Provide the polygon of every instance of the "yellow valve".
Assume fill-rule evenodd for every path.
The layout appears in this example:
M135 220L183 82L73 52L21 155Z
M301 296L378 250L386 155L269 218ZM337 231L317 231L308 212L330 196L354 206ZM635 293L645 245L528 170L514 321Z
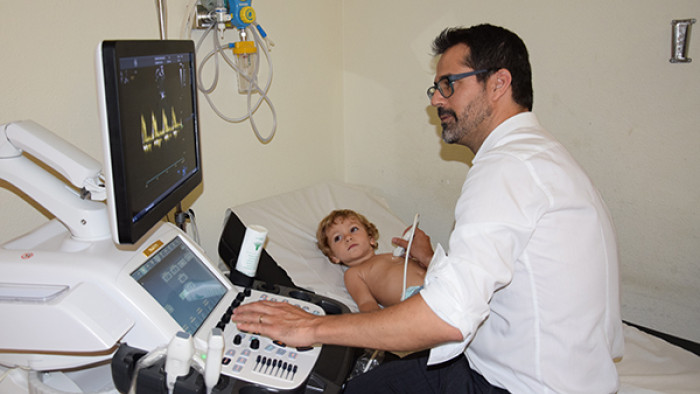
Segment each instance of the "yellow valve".
M244 23L249 24L254 22L256 18L256 16L255 12L253 8L249 6L246 6L241 8L239 14L240 20Z
M257 53L257 49L253 41L240 41L234 43L233 53L237 55L246 54Z

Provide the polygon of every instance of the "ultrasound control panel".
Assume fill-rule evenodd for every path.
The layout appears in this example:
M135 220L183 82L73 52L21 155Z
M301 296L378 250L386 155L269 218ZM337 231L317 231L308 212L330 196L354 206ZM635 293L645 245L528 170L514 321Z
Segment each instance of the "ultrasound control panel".
M330 345L303 347L293 347L256 333L239 331L231 319L234 311L239 305L264 300L289 303L315 315L331 315L351 312L346 306L334 300L303 289L272 284L256 280L247 287L235 285L225 274L214 268L207 258L189 239L167 226L153 235L151 243L144 243L143 252L133 254L131 260L120 268L119 285L129 296L138 319L125 338L112 362L113 380L127 391L133 376L137 376L140 392L158 392L164 382L163 370L158 361L136 372L134 368L141 354L156 354L181 331L191 336L195 351L194 360L208 352L210 335L215 327L221 330L224 342L220 382L212 393L236 392L255 393L307 393L312 392L339 393L355 358L355 349ZM187 376L177 378L181 388L188 384L198 387L203 383L201 374L193 367Z
M337 394L342 392L342 387L357 356L357 349L331 345L307 347L294 347L254 333L240 331L231 320L234 308L240 305L261 300L290 303L316 315L332 315L350 312L346 306L331 299L303 290L255 281L251 288L234 286L226 293L194 336L199 352L206 350L206 335L215 326L223 332L224 346L219 382L212 389L211 394L236 393L254 394L287 393L310 394L314 393ZM115 385L120 392L127 392L133 382L133 376L138 375L136 393L165 393L164 360L160 360L136 373L136 361L153 349L136 348L123 342L112 361L112 372ZM192 367L187 375L177 379L176 393L202 392L204 385L201 374Z
M238 293L221 317L217 325L224 333L225 346L221 373L237 379L261 385L278 390L290 390L298 387L305 382L313 369L321 351L321 345L306 347L291 347L281 342L253 333L239 331L231 320L234 308L246 303L265 300L277 302L286 302L297 306L310 313L318 315L325 315L324 311L320 306L301 300L247 288Z

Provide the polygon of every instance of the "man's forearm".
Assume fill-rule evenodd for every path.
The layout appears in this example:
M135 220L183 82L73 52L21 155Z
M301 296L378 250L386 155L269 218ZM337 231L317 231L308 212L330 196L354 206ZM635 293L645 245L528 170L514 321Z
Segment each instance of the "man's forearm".
M235 310L232 319L242 331L255 332L285 343L291 346L306 346L318 343L399 351L409 351L428 348L438 344L450 341L458 341L462 339L460 331L446 323L432 312L419 294L393 306L376 312L346 314L326 316L317 316L310 314L291 304L265 301L242 305Z
M399 304L375 312L337 315L329 316L323 319L319 319L314 329L315 342L321 343L397 351L411 351L429 348L438 344L450 341L458 341L462 339L460 331L446 323L433 313L421 297L417 295Z

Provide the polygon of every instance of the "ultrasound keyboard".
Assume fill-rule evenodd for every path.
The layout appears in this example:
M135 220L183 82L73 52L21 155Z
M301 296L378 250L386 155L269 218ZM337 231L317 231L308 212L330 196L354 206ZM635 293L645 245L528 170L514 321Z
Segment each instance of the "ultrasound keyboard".
M298 387L305 382L313 369L321 351L321 346L299 347L289 347L282 343L260 335L239 331L231 321L231 316L234 308L246 303L264 300L290 303L316 315L325 315L324 310L319 306L309 302L292 298L247 288L239 293L228 308L217 325L224 332L225 346L221 373L240 380L258 384L278 390L290 390Z

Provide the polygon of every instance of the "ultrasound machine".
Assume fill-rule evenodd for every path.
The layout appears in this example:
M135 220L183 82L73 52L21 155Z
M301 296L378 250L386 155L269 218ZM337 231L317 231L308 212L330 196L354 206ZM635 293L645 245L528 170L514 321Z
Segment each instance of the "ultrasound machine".
M108 364L115 389L121 392L231 393L306 392L338 392L351 363L352 350L319 345L298 349L254 333L241 332L229 321L234 307L261 299L292 303L313 314L344 313L349 309L312 293L257 281L245 286L235 285L205 254L182 228L161 220L203 182L198 117L194 45L192 41L159 40L102 41L97 50L97 81L105 160L104 166L32 120L0 125L0 178L17 187L56 217L46 224L0 246L0 315L3 321L0 339L0 366L37 372L81 370ZM46 165L41 167L23 153L28 153Z

